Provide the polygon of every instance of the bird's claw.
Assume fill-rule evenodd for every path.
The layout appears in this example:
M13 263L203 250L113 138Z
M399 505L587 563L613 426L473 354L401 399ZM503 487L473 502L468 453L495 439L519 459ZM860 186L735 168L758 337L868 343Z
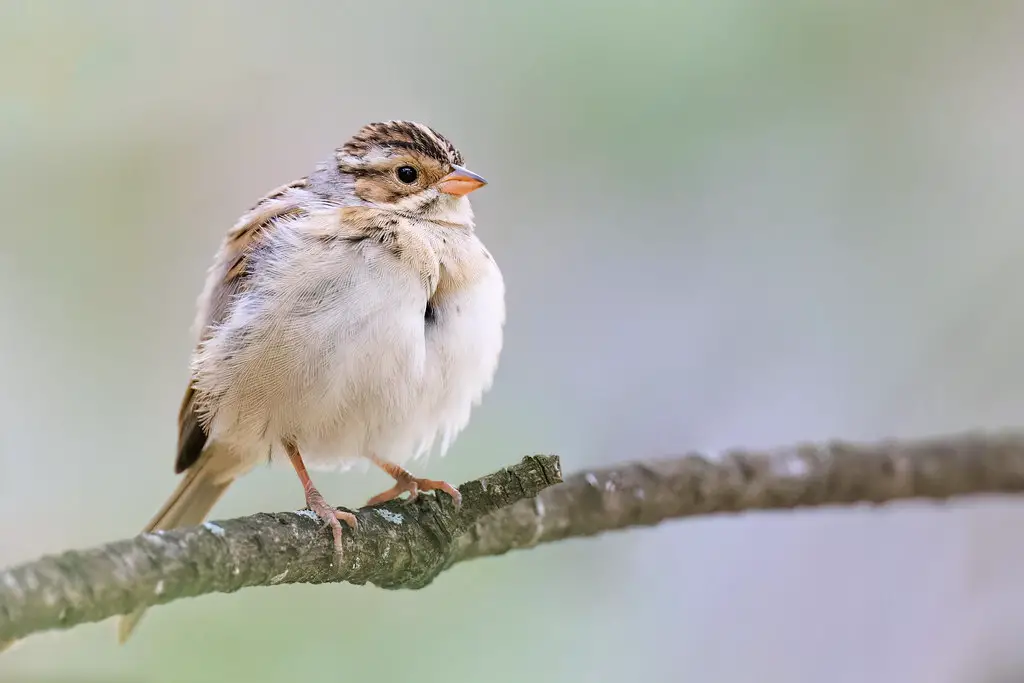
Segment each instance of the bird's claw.
M403 493L408 492L409 496L404 502L408 504L415 500L421 491L432 491L441 490L451 496L457 509L461 506L461 493L452 485L444 481L413 477L406 472L395 477L396 481L395 485L389 489L374 496L367 502L367 506L372 506L398 498Z
M350 512L340 510L329 504L315 488L311 488L307 491L306 500L308 508L323 521L325 527L329 526L332 532L336 553L340 562L343 553L341 521L345 522L352 531L357 530L358 524L356 516Z

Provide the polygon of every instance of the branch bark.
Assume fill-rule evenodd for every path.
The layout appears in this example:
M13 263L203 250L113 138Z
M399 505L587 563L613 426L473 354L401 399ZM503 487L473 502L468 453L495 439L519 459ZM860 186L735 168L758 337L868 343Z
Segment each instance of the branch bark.
M331 538L308 511L257 515L123 540L85 551L70 551L0 571L0 643L48 629L62 629L185 597L287 583L368 582L384 588L422 588L453 563L565 539L635 526L651 526L667 519L717 513L895 501L912 498L942 499L969 494L1024 492L1024 435L972 433L937 439L859 444L837 441L760 451L732 450L714 458L695 453L664 460L631 463L577 473L563 482L557 456L529 456L518 464L462 486L463 506L456 511L449 497L424 495L411 505L395 502L358 511L359 532L345 534L343 566L336 566Z

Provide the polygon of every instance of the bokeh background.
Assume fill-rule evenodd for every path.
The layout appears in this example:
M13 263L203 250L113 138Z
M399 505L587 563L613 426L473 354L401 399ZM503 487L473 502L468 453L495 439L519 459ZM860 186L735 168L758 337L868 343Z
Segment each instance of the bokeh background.
M1024 268L1024 2L633 0L629 2L440 0L428 3L1 0L0 19L0 565L135 534L171 490L176 411L186 381L193 303L222 232L263 192L306 172L367 120L422 119L452 138L490 185L473 197L480 233L504 269L509 294L506 348L494 388L448 457L419 465L424 475L464 482L535 451L560 453L567 470L676 453L837 437L868 439L1019 426L1024 418ZM128 646L117 648L112 621L33 637L0 659L3 682L395 681L841 681L1002 682L1024 677L1024 505L1011 499L695 519L461 564L419 593L350 586L287 586L181 601L151 611ZM213 517L300 507L301 491L291 471L266 469L233 486ZM332 501L358 503L388 483L381 473L321 476L320 486Z

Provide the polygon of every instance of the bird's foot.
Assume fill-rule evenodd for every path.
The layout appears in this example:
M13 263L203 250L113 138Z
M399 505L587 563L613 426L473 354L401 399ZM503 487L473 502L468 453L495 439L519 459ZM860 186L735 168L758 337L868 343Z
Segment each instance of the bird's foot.
M445 492L453 498L456 508L460 507L462 497L458 489L445 481L414 477L406 470L398 466L389 463L385 470L395 479L396 483L393 487L373 497L367 502L368 507L395 499L405 492L409 493L406 503L414 501L422 491L431 491L440 490Z
M331 528L336 552L340 563L343 554L341 521L345 522L351 530L355 531L358 526L357 518L353 513L337 509L326 501L316 488L310 485L306 489L306 499L307 507L313 512Z

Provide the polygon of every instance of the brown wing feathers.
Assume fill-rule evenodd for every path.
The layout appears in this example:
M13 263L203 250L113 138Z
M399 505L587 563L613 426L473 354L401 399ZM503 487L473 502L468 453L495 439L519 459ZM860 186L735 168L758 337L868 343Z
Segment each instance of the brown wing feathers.
M209 309L200 337L201 341L207 337L210 329L224 320L232 299L247 288L249 258L261 242L268 227L282 217L300 215L303 211L299 198L291 196L307 187L308 180L303 178L273 190L250 210L227 235L222 245L214 267L219 274L219 281L210 293ZM179 429L175 473L182 473L197 462L207 442L207 435L196 410L195 390L190 382L186 390L179 412L178 423Z

